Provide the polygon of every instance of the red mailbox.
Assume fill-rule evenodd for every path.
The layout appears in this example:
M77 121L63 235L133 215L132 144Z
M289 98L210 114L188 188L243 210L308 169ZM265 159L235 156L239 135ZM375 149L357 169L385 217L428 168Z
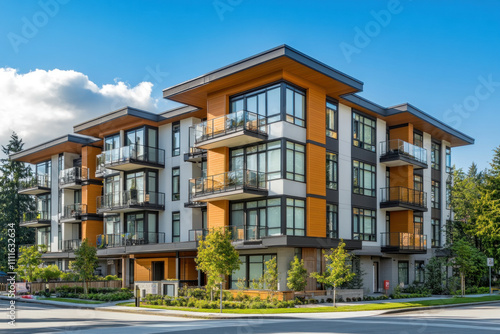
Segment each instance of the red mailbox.
M390 285L389 280L384 280L384 290L389 290Z

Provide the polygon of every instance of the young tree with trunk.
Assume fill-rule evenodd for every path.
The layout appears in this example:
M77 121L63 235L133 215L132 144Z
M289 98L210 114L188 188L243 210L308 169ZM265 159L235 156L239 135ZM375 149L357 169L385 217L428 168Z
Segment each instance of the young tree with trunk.
M38 269L42 262L41 258L41 254L38 249L36 245L28 247L22 247L19 252L19 257L17 263L17 267L16 272L20 277L28 282L32 282L35 278L35 275Z
M288 272L287 283L287 287L295 292L302 291L305 293L305 289L307 284L307 279L308 277L307 270L304 265L304 260L299 260L297 256L295 256L293 261L290 264L290 269Z
M90 244L87 239L84 239L81 244L78 250L75 251L75 260L71 263L71 267L80 277L84 283L84 294L87 294L88 290L88 281L93 277L94 273L98 266L97 249Z

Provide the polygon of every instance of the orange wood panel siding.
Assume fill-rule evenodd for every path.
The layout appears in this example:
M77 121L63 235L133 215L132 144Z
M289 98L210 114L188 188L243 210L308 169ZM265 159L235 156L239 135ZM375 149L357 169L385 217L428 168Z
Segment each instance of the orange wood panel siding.
M101 221L96 221L89 220L85 221L82 221L82 240L87 238L90 244L95 246L96 245L97 235L102 234L103 232L103 222Z
M326 196L326 148L316 145L309 143L306 146L306 162L307 176L306 180L307 182L306 186L308 194L313 194L317 195Z
M152 273L151 262L153 262L149 259L136 259L135 261L134 276L134 281L150 281L151 279L151 271Z
M307 139L315 141L325 145L326 141L326 95L324 91L319 89L309 88L307 92L307 98L306 96L307 106L306 120L307 128Z
M180 279L183 280L197 280L198 278L198 272L196 269L196 262L195 264L194 258L182 258L181 261L181 275Z
M307 197L306 203L307 219L307 236L312 237L326 237L326 199L322 199L311 197Z
M96 213L97 205L97 197L102 195L102 190L103 186L101 185L90 184L88 185L82 186L82 204L86 204L88 213Z
M176 259L174 258L168 258L167 260L166 258L165 271L166 269L165 278L170 279L176 279Z
M216 228L230 225L229 224L229 200L222 200L220 201L216 201L207 203L207 224L208 228Z
M403 211L390 211L390 232L399 232L414 233L413 211L409 210Z
M390 129L389 133L389 137L391 140L396 139L400 139L412 144L413 144L413 124L409 123L408 126Z
M308 275L306 290L316 290L316 279L309 277L309 275L313 272L317 272L317 254L318 250L315 248L302 248L302 258L304 261L304 267L306 268Z
M405 165L407 166L390 167L390 187L404 187L412 189L414 188L414 176L413 178L414 173L413 166L409 165Z
M82 168L88 168L89 170L89 178L91 179L95 179L96 161L97 160L96 156L101 153L101 149L96 147L95 147L86 146L82 147Z
M228 101L227 95L223 94L216 94L218 95L209 96L207 100L207 118L208 120L222 116L228 113L227 106L227 99Z
M226 172L229 168L229 148L225 147L221 147L216 149L208 150L207 155L207 175L214 175Z

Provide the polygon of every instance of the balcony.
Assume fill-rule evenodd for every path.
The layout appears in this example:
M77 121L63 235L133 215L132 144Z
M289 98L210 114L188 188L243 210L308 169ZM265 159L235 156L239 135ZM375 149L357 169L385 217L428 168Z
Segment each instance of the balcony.
M60 171L59 176L59 185L60 189L75 189L73 190L81 189L82 181L89 179L89 168L73 167L71 168Z
M51 181L49 174L36 174L29 178L19 180L19 184L18 193L20 194L33 195L38 195L46 193L50 193Z
M235 147L261 141L267 139L267 119L255 113L242 110L234 113L229 114L206 121L191 127L194 137L194 147L200 149L213 149L221 147Z
M264 196L268 195L266 174L262 172L251 171L247 170L239 170L237 171L231 171L211 176L194 179L189 180L190 197L190 201L199 202L207 202L221 200L238 200Z
M427 197L425 192L403 187L390 187L388 188L382 188L381 191L380 208L390 211L415 210L416 211L427 211Z
M64 240L64 242L63 251L68 252L72 252L78 250L81 244L81 240L79 239L75 239L71 240Z
M204 240L209 230L207 229L192 229L194 230L189 230L189 241L191 242L195 241Z
M401 232L382 232L381 235L381 250L383 253L404 254L425 254L427 251L427 236L425 235L409 233Z
M385 164L390 167L402 166L407 165L412 165L416 168L428 168L427 159L427 150L399 139L395 139L380 143L380 162Z
M50 226L51 224L51 215L49 211L34 211L30 212L24 212L20 220L20 224L18 225L25 227L43 227Z
M138 232L134 233L112 234L101 234L97 236L97 248L110 248L132 246L150 244L154 244L165 243L165 233L149 232Z
M63 211L61 214L60 221L62 223L71 223L80 222L81 220L82 215L86 215L87 213L87 205L85 204L75 203L77 204L73 204L64 206Z
M263 227L253 226L226 226L223 228L227 231L231 232L231 238L233 242L260 241L264 237L281 235L281 233L277 234L270 234L267 228ZM189 231L189 241L197 241L205 239L206 235L209 233L209 229L195 229Z
M129 171L145 167L156 168L164 168L165 164L165 151L161 149L135 144L103 152L97 156L97 163L96 174L101 175L106 173L105 169L108 169L120 171Z
M127 190L127 191L112 193L97 197L97 213L113 213L126 212L140 210L163 211L165 208L165 194L156 192L148 192L137 190Z

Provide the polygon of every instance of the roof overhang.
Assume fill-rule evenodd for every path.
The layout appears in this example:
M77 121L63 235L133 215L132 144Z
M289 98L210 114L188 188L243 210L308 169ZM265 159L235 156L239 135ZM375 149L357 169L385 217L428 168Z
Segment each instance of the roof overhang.
M65 152L70 153L80 154L83 146L96 144L100 142L102 139L81 135L69 134L55 139L33 147L10 155L10 159L18 161L36 164L36 163L50 159L52 155L54 155Z
M281 71L290 73L324 88L329 96L337 96L361 91L363 87L362 82L308 56L286 45L283 45L272 49L221 68L201 76L163 90L163 97L177 102L202 108L206 107L206 101L208 94L244 82L261 77L270 73Z

